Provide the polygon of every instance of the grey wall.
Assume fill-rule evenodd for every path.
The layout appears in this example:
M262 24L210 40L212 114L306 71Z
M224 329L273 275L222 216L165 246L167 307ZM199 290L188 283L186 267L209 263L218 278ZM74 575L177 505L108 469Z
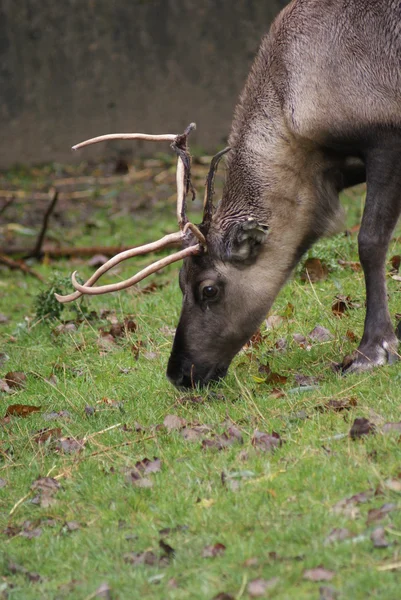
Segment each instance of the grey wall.
M0 0L0 169L19 163L31 164L50 161L73 161L70 145L88 137L114 131L179 132L191 121L196 121L199 128L192 142L210 151L226 140L235 103L260 40L276 13L286 2L281 0ZM97 146L80 154L80 159L113 153L123 146L119 145ZM154 148L137 144L138 152L152 152Z

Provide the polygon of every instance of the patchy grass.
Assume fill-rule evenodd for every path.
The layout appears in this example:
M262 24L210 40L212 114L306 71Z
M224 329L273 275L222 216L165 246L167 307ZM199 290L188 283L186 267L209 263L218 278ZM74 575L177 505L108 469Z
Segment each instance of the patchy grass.
M206 392L179 393L165 380L165 369L181 305L176 267L153 277L156 287L143 291L147 283L122 293L88 300L80 311L68 306L59 320L35 319L34 300L46 286L19 273L0 270L0 312L9 319L1 327L0 379L10 372L24 372L27 381L0 394L2 421L0 427L0 540L1 566L0 597L13 599L94 598L210 599L270 596L279 600L341 597L356 599L377 598L398 599L401 531L400 427L390 428L384 424L400 421L401 366L385 367L370 373L342 378L330 367L355 347L362 333L364 314L363 274L337 261L357 261L356 234L322 241L307 256L318 258L329 268L326 280L303 282L301 266L277 300L271 314L282 317L261 327L261 336L236 358L225 381ZM88 206L66 205L51 227L50 236L83 245L137 243L174 229L173 200L137 217L111 192L105 197L94 190L95 206L88 219ZM83 260L48 262L32 266L48 280L57 269L64 277L77 267L83 278L93 271ZM349 228L357 224L363 205L362 188L344 196ZM388 276L391 315L401 311L401 283ZM349 433L354 420L362 416L375 426L374 432L351 439ZM347 297L355 305L337 317L331 309L337 295ZM5 414L16 404L41 407L25 417ZM327 341L310 340L309 333L319 324L332 335ZM163 184L165 197L173 195L172 171ZM134 187L138 196L151 193L148 181ZM401 242L393 241L389 256L401 254ZM124 265L116 276L125 277L137 267ZM14 206L13 219L27 224L19 212L23 205ZM29 173L24 175L24 185L29 190ZM10 174L7 181L18 180L18 174ZM268 433L262 439L255 431Z

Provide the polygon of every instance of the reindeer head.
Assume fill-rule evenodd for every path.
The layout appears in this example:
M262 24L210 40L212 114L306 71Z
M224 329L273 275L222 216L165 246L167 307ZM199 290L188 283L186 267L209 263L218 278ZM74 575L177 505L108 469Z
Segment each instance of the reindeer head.
M179 279L183 297L183 306L166 375L177 387L191 387L197 384L201 385L224 376L232 359L257 328L267 311L266 299L259 300L263 277L257 261L268 233L268 227L247 216L223 229L214 219L213 194L213 182L218 163L229 148L224 149L212 159L206 183L203 219L199 227L188 221L186 214L186 195L192 189L190 177L191 160L187 145L188 134L196 127L192 123L182 135L112 134L91 139L76 145L74 149L109 139L143 139L153 141L170 141L173 149L178 154L177 171L177 214L180 232L167 235L155 242L119 253L102 266L82 285L78 283L75 271L71 277L75 292L65 296L55 295L60 302L69 302L85 294L94 295L126 289L167 265L180 260L184 260ZM100 276L119 263L134 256L156 251L169 246L180 246L180 251L155 262L132 277L119 283L93 287Z

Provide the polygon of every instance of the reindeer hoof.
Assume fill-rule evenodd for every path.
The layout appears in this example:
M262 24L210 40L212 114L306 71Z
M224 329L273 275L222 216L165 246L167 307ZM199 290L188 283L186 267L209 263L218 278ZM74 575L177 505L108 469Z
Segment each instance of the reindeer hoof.
M345 356L342 363L338 366L338 370L345 374L362 372L370 370L378 366L382 366L387 364L392 365L400 358L400 354L397 351L398 340L394 339L389 340L391 341L383 340L379 343L373 345L362 347L356 350L350 355Z

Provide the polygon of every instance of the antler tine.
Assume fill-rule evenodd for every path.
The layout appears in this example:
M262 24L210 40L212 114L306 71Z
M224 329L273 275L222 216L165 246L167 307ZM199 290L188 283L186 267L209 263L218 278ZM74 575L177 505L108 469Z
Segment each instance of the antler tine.
M212 159L206 181L206 186L205 191L203 209L204 207L203 220L203 225L207 228L210 224L211 219L213 214L213 206L214 184L214 180L218 165L223 155L230 151L231 147L226 147L215 155Z
M189 134L196 129L196 123L191 123L185 130L183 134L178 136L171 145L172 148L178 156L176 177L177 187L177 217L180 229L183 229L188 222L186 214L186 196L190 188L193 194L193 199L196 197L191 183L191 157L187 145L187 139Z
M191 255L200 253L202 250L200 244L194 246L190 246L169 256L163 258L153 263L139 272L134 276L118 283L95 287L91 287L79 284L76 279L76 271L72 275L72 282L76 290L81 294L98 295L121 290L132 286L153 273L173 263L183 259Z
M88 288L94 284L101 276L116 265L130 258L159 250L171 245L178 245L182 243L183 236L182 232L178 232L171 234L169 234L157 241L134 248L124 251L116 255L101 266L86 282L83 287ZM82 296L81 292L77 291L68 295L64 295L54 294L57 300L62 303L70 302L77 299Z
M108 134L100 136L95 137L84 141L71 147L74 151L87 146L105 141L121 139L136 139L150 141L169 141L173 142L177 138L177 134L165 134L155 135L139 133L118 133L114 134Z

